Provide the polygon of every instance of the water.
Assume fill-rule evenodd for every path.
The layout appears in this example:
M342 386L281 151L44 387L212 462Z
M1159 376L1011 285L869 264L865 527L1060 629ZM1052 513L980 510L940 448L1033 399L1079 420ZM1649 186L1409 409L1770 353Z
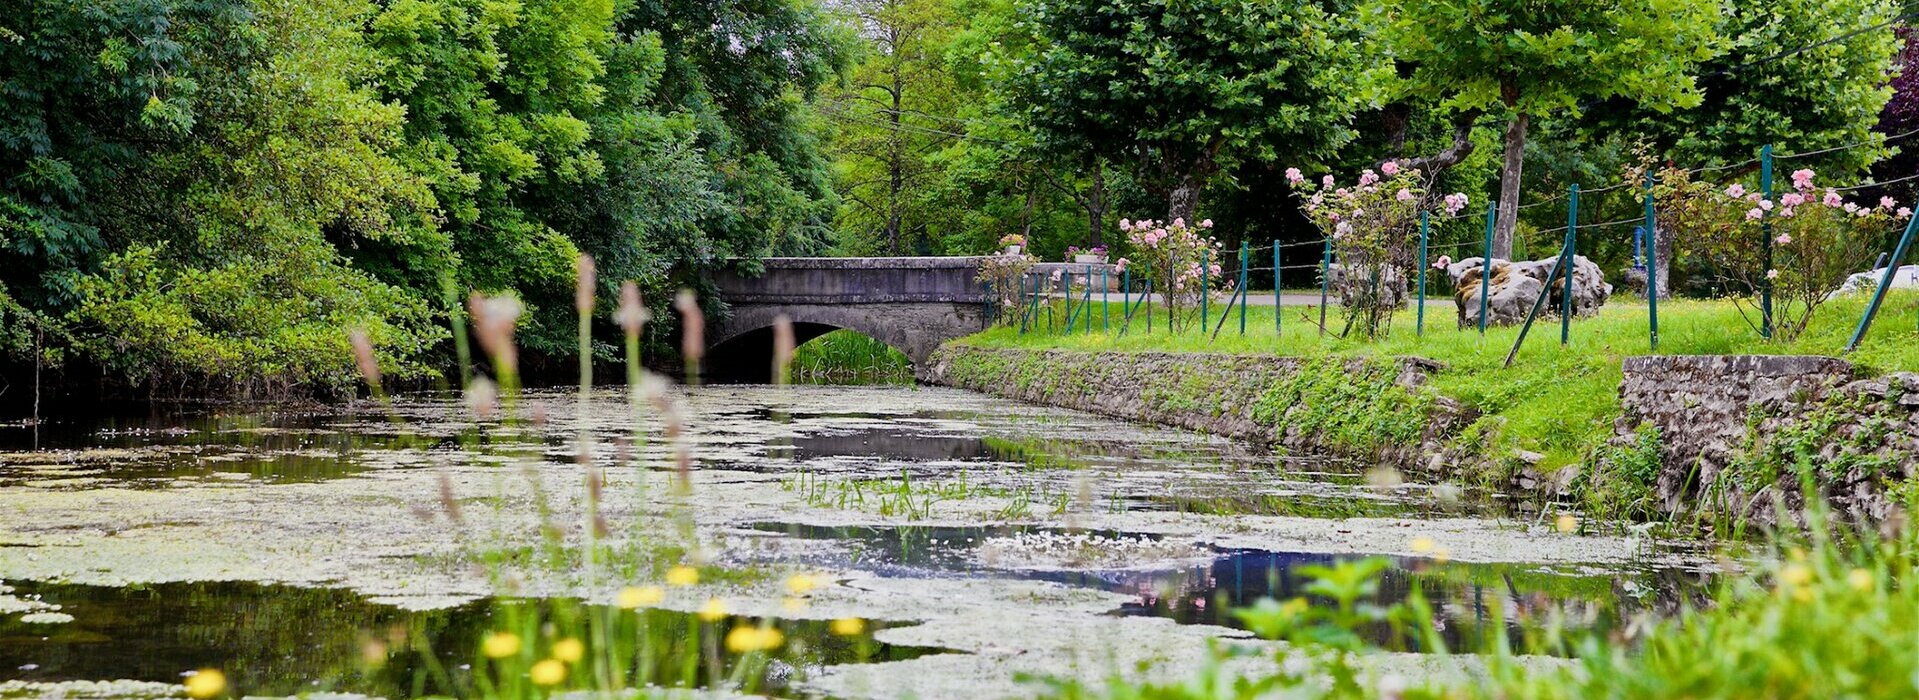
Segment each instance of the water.
M350 588L407 589L461 574L415 567L450 557L435 524L436 476L466 474L463 495L506 510L523 489L509 484L523 472L556 484L576 483L579 439L592 443L588 461L607 470L609 489L665 483L678 466L672 449L653 432L636 441L623 392L610 388L583 410L567 392L533 392L520 408L524 424L475 423L451 394L410 394L386 410L374 405L96 416L29 427L0 425L0 502L37 516L0 522L0 573L20 596L57 604L75 620L48 626L0 611L0 678L176 680L185 669L221 666L248 694L336 690L399 697L445 691L499 605L487 599L417 612L376 601ZM1369 465L1271 456L1232 442L948 390L907 386L717 387L695 389L685 398L692 471L703 478L690 503L719 564L747 571L796 566L871 573L887 579L1043 581L1116 595L1100 615L1166 617L1185 624L1240 625L1228 611L1266 597L1308 596L1301 568L1398 550L1409 533L1372 534L1351 518L1397 518L1402 526L1437 519L1474 524L1473 537L1528 538L1496 523L1514 513L1503 500L1413 483L1387 488L1369 485ZM1638 612L1669 610L1699 586L1698 576L1646 563L1586 562L1574 554L1549 563L1449 564L1396 555L1373 602L1392 605L1417 590L1430 599L1449 643L1476 640L1500 618L1508 635L1547 619L1602 633ZM915 658L938 648L878 645L855 655L818 621L791 623L788 662L801 671L861 661ZM1192 543L1190 536L1153 534L1185 527L1218 542L1273 526L1276 518L1306 518L1301 550ZM242 557L210 582L168 550L212 539L231 544ZM75 549L102 553L68 569L44 561ZM93 500L140 509L94 523ZM364 663L375 642L392 652L376 665ZM454 669L422 686L422 668ZM662 624L689 624L683 614L661 612ZM632 517L633 507L614 505L614 519ZM281 526L262 535L250 523Z

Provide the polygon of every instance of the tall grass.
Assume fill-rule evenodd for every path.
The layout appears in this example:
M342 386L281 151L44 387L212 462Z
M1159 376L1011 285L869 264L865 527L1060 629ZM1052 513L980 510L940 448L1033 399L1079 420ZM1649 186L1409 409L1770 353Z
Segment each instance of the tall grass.
M850 330L835 330L798 346L792 364L794 379L806 382L829 382L860 381L890 383L910 382L913 376L911 362L903 353L883 342Z

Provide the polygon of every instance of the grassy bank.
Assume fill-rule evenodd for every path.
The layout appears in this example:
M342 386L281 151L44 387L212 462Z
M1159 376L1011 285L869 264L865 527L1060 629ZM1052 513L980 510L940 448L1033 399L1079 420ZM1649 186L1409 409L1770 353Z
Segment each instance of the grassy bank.
M1475 328L1457 329L1451 299L1428 300L1424 334L1415 334L1415 312L1405 310L1395 317L1390 336L1374 341L1338 338L1339 308L1330 309L1327 335L1317 332L1318 308L1287 306L1276 333L1272 306L1246 309L1246 332L1241 336L1238 309L1231 310L1217 336L1213 336L1225 303L1214 304L1207 331L1167 332L1163 309L1155 309L1153 331L1147 333L1140 310L1128 329L1118 302L1103 310L1095 301L1090 331L1083 323L1065 332L1063 307L1055 307L1055 327L998 327L959 341L977 346L1092 351L1142 351L1251 353L1293 356L1420 356L1446 364L1434 377L1434 388L1485 413L1477 428L1504 445L1546 455L1541 465L1548 468L1583 462L1612 432L1612 422L1621 413L1617 393L1625 356L1650 354L1646 305L1642 300L1617 298L1596 317L1573 320L1568 345L1561 347L1557 319L1538 321L1511 367L1503 367L1506 356L1520 332L1517 327L1489 328L1482 338ZM1791 343L1761 339L1730 301L1675 300L1660 303L1659 354L1840 354L1863 312L1868 298L1854 295L1823 305L1804 335ZM1890 293L1865 341L1847 359L1873 372L1919 370L1918 292Z
M910 382L912 377L911 362L904 354L880 341L850 330L835 330L798 346L795 350L792 372L796 380L812 382Z

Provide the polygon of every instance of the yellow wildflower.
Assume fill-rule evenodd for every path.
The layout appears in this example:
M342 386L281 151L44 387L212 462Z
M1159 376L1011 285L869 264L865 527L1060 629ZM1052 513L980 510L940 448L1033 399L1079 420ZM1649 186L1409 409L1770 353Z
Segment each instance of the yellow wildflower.
M581 640L567 637L554 643L552 649L552 657L568 663L577 663L584 657L585 647Z
M701 609L697 613L700 619L709 622L714 622L723 619L728 616L727 606L718 598L710 598Z
M1861 591L1869 591L1873 589L1875 581L1872 573L1862 568L1855 568L1848 574L1848 583L1855 589Z
M1430 552L1435 548L1437 543L1432 538L1423 536L1414 537L1410 542L1410 548L1414 553L1423 554Z
M193 698L200 699L212 698L223 694L227 686L227 682L223 672L217 669L208 668L199 670L185 679L184 683L188 695Z
M745 653L771 650L781 645L784 640L782 632L770 626L765 627L738 626L729 631L724 642L728 650L735 653Z
M657 586L645 586L643 587L626 587L619 592L617 599L618 606L625 609L633 609L656 606L664 600L664 590Z
M679 586L689 586L697 584L700 578L697 570L692 567L683 565L677 565L668 569L665 579L670 585Z
M1440 564L1446 564L1450 559L1450 552L1448 548L1439 545L1434 551L1432 557L1433 561Z
M1561 514L1556 520L1556 529L1562 533L1573 533L1579 528L1579 521L1577 517L1569 514Z
M519 637L509 632L494 632L485 637L482 643L482 651L485 656L496 659L511 656L518 653L521 647L521 641Z
M817 588L819 584L817 577L809 574L799 573L788 577L785 582L788 591L795 595L803 595Z
M866 623L863 619L856 617L847 617L833 620L830 624L830 630L833 634L841 636L856 636L862 634L866 629Z
M545 659L534 664L529 670L529 677L536 685L547 686L555 685L565 680L567 673L566 665L558 659Z
M1813 573L1809 568L1800 564L1791 564L1780 570L1779 577L1781 582L1794 586L1804 586L1812 581Z

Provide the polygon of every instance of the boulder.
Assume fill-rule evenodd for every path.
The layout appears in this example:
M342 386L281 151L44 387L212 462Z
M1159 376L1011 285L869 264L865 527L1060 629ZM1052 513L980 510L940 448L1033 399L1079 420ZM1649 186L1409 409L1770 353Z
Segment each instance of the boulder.
M1831 296L1873 291L1884 278L1885 268L1881 267L1867 272L1855 273L1849 276L1841 287ZM1919 265L1905 265L1897 269L1890 285L1890 289L1902 289L1919 287Z
M1486 307L1488 325L1510 325L1523 322L1553 271L1556 257L1530 261L1510 261L1493 259ZM1445 268L1455 287L1455 299L1461 328L1479 324L1481 279L1485 265L1483 258L1473 257L1453 262ZM1598 266L1584 256L1575 256L1573 271L1573 316L1595 315L1609 298L1613 289ZM1541 311L1541 316L1557 316L1563 307L1559 279L1553 279L1554 290Z

